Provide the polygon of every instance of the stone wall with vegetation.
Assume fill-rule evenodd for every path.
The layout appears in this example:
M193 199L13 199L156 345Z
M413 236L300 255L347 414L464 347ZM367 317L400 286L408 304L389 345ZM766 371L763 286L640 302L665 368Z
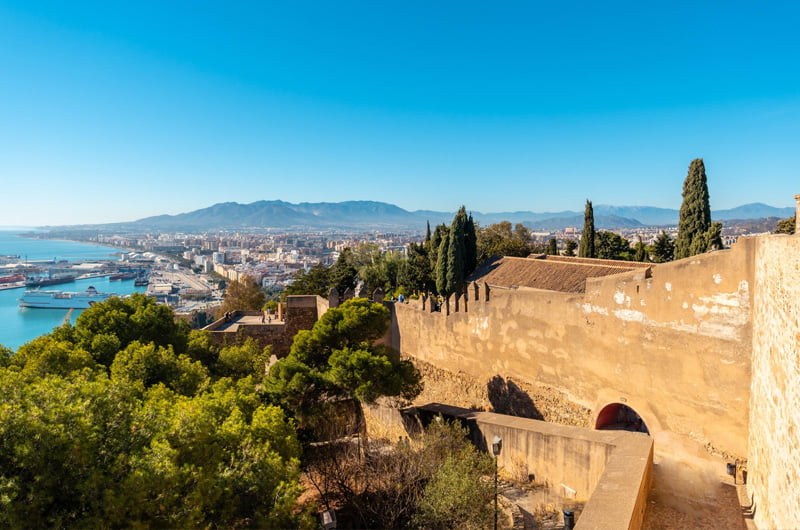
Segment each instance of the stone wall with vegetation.
M593 418L590 410L569 400L565 394L551 387L533 384L513 377L504 378L497 375L478 378L464 372L455 373L437 367L430 363L415 358L414 363L422 375L423 391L414 400L414 405L423 405L429 403L445 403L455 406L541 420L554 423L583 427L593 427Z
M253 338L262 346L271 345L273 354L280 358L288 354L295 335L298 331L311 329L320 316L328 309L327 301L317 296L288 296L286 304L286 312L283 322L271 322L267 325L259 324L238 324L235 329L225 329L226 323L224 317L203 328L211 332L212 341L215 345L220 346L243 343L247 338ZM233 320L241 316L262 316L262 311L243 311L232 311ZM278 318L273 315L273 319Z
M800 262L800 235L788 236L771 236L760 239L757 252L753 318L753 369L751 390L748 477L748 489L755 505L755 523L760 528L795 528L800 521L800 430Z
M746 458L747 452L752 336L751 310L755 241L746 237L732 248L656 266L650 277L636 271L588 280L585 293L566 293L525 288L507 289L479 287L477 300L473 295L456 311L430 312L419 303L395 304L391 342L402 354L455 374L464 374L476 380L479 388L493 380L553 388L569 401L591 410L594 417L609 403L626 403L641 416L655 440L656 460L664 463L659 469L678 469L698 451L722 457ZM675 495L697 499L695 493L675 490Z

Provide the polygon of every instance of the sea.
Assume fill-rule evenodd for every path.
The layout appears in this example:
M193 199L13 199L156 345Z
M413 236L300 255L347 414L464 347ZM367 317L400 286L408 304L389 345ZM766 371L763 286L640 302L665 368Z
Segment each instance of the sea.
M68 315L68 309L57 309L20 308L18 300L24 292L24 288L0 290L0 345L16 350L22 345L39 336L47 333L64 322ZM0 230L0 256L11 255L19 255L20 259L29 261L56 260L78 261L104 259L119 259L119 249L99 245L61 240L51 240L21 237L19 230ZM147 287L136 287L133 280L109 281L108 277L86 279L48 287L45 289L83 292L91 285L101 292L112 292L122 295L145 291ZM69 315L70 321L74 323L81 310L75 309Z

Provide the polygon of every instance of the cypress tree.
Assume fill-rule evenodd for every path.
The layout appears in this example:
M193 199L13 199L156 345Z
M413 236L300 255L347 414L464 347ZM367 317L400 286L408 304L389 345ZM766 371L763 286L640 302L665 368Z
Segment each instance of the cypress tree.
M448 236L449 228L444 224L436 226L430 241L429 244L428 253L430 260L431 270L436 272L438 261L438 254L442 239L446 239Z
M708 245L707 250L720 250L724 248L721 234L722 226L722 222L712 222L708 232L707 243Z
M430 224L429 220L427 221L426 222L426 230L425 241L425 245L429 247L429 246L431 239L431 233Z
M448 258L450 238L445 234L441 239L441 241L437 251L437 260L435 268L435 277L436 289L439 294L445 296L447 295L447 280Z
M551 238L548 243L547 252L545 252L549 255L558 255L557 241L556 238Z
M474 271L477 266L477 237L476 228L471 212L468 217L465 229L464 245L465 247L465 276L469 276Z
M634 257L634 261L643 262L647 261L647 254L646 247L640 235L638 241L634 247L635 252Z
M709 247L709 231L711 227L711 220L710 201L704 164L702 159L698 158L691 162L687 176L684 182L682 195L683 199L680 211L678 233L675 243L675 259L679 259L705 252Z
M454 218L450 231L447 258L446 285L444 294L451 294L458 291L463 283L465 275L465 263L466 259L465 244L465 233L467 218L463 205Z
M592 202L587 198L584 215L584 224L581 236L579 251L579 257L585 257L592 258L596 257L595 244L595 231Z

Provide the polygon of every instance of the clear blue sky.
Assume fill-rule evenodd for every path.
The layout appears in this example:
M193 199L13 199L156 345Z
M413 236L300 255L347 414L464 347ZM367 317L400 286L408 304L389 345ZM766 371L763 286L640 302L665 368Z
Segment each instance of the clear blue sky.
M682 182L692 158L704 157L714 210L756 201L790 207L800 183L800 3L765 0L710 2L485 2L458 1L348 2L202 2L0 1L0 225L62 224L125 221L163 213L176 214L222 202L379 200L408 209L454 210L462 203L475 212L582 210L586 197L598 204L679 207Z

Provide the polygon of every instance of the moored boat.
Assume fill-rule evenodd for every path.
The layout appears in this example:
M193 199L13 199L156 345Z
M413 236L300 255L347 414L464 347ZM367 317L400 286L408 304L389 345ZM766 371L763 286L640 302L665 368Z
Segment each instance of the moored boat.
M110 282L111 281L130 280L136 278L136 273L130 272L124 272L120 273L112 274L109 278Z
M20 307L39 308L64 309L84 309L89 307L93 304L99 302L116 295L116 293L108 293L98 292L94 287L90 286L85 292L70 292L51 290L27 290L19 300Z
M14 283L24 281L26 277L25 274L19 273L20 274L15 274L3 276L0 276L0 284Z
M68 276L52 277L29 277L25 282L25 287L39 287L74 282L78 276L74 275L66 275Z

